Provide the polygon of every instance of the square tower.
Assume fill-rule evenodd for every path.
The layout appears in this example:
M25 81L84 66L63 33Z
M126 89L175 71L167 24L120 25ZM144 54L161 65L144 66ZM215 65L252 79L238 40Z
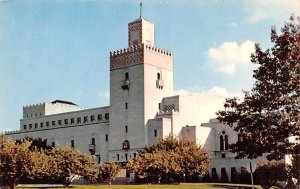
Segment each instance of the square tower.
M138 45L139 44L143 44L153 46L155 46L154 31L154 24L146 20L141 17L141 18L138 19L128 24L128 45L129 47Z
M128 24L128 32L129 36L128 43L129 47L119 50L110 53L110 116L109 139L109 159L118 162L125 162L128 158L133 157L137 150L142 148L148 144L148 133L147 124L149 119L153 119L159 111L159 104L163 97L173 95L173 58L170 52L154 47L154 24L141 18Z

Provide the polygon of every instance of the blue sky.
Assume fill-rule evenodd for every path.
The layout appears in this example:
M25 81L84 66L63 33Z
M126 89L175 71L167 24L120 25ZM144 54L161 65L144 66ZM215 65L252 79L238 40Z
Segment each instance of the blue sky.
M127 24L139 17L139 1L130 0L85 0L0 0L0 131L19 129L19 121L22 115L22 106L43 102L50 102L56 99L70 100L84 108L91 108L109 105L109 51L127 47ZM249 90L254 81L251 77L254 66L250 64L250 54L253 50L254 43L260 43L263 48L270 48L270 27L276 25L279 29L294 11L299 17L300 4L299 0L250 0L246 1L228 0L199 1L193 0L179 1L147 1L143 0L143 16L155 24L155 34L156 46L173 52L174 58L174 87L177 93L193 92L214 95L229 96L240 95L243 90Z

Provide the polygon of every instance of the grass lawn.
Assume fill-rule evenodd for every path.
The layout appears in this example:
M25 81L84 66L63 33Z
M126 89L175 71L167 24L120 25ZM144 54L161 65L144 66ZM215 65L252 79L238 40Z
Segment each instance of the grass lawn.
M98 189L96 188L103 189L157 189L206 189L251 189L251 185L237 184L232 184L212 183L181 183L183 184L175 185L114 185L110 186L106 185L93 185L77 186L73 186L72 189ZM262 189L262 187L256 185L255 188L258 189ZM30 188L24 187L17 187L20 188L24 188L28 189ZM55 187L55 189L61 189L59 186L59 188Z

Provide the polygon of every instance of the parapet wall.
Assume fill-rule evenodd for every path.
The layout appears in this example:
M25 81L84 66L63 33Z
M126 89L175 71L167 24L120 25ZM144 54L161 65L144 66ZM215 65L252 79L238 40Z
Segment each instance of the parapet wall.
M165 68L166 67L172 70L173 67L172 62L172 53L168 51L148 45L140 44L139 45L133 46L115 51L111 51L110 54L110 70L120 69L121 68L134 65L146 63L147 64L152 64L156 66Z

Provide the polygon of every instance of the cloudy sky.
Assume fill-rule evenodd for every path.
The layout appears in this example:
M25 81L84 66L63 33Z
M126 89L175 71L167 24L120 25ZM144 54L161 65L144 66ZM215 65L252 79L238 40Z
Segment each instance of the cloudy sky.
M22 115L22 106L43 102L50 102L56 99L68 100L78 104L84 108L91 108L109 105L109 51L127 47L127 24L139 17L139 1L129 0L50 0L0 0L0 131L9 130L15 130L19 128L19 121ZM186 93L191 92L214 96L233 96L240 95L243 90L250 90L254 81L251 77L254 67L250 62L250 54L254 49L254 43L260 43L263 48L271 48L270 37L270 29L274 24L280 29L292 13L300 15L300 0L294 0L224 0L200 1L192 0L180 1L162 0L152 1L143 0L143 16L155 24L155 34L156 46L173 52L174 58L174 87L177 93Z

